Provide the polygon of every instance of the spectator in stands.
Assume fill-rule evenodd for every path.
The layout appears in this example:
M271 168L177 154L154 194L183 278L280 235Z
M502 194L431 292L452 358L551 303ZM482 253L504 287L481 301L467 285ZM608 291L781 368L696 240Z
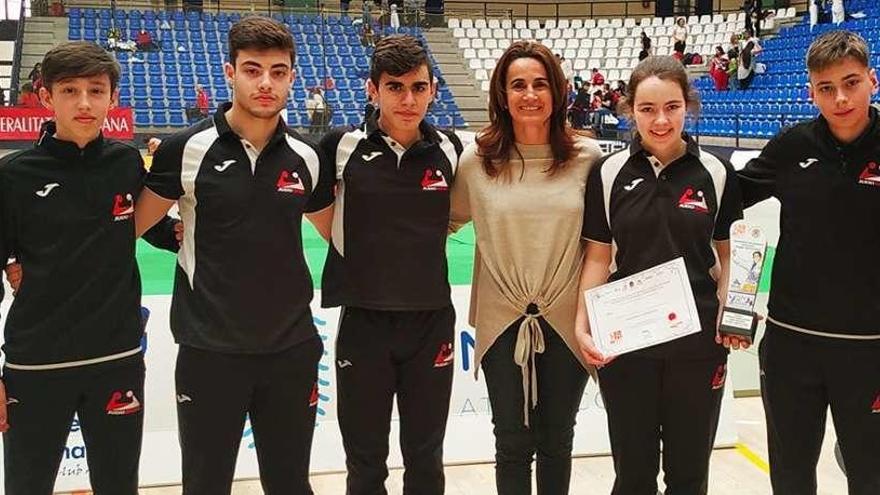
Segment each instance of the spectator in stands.
M133 41L125 39L120 29L114 26L109 29L107 40L107 48L112 51L112 50L133 51L136 49L136 43Z
M602 107L606 109L611 113L615 113L616 102L615 98L614 93L611 89L610 83L605 83L603 87L602 98Z
M583 81L580 87L571 106L570 115L572 126L577 129L582 129L586 127L588 116L591 110L590 83L587 81Z
M599 71L599 68L592 68L591 85L600 87L604 85L605 81L604 75Z
M745 21L745 28L751 29L753 24L752 17L753 12L754 8L754 0L743 0L741 8L744 14Z
M397 9L398 8L396 4L392 4L390 7L389 25L396 33L401 26L400 19Z
M642 51L644 52L649 56L652 52L652 42L644 30L642 30L640 36Z
M158 49L158 48L154 42L151 35L146 29L142 28L139 32L136 39L136 46L139 51L154 51Z
M748 41L746 45L740 53L739 56L737 72L737 77L740 89L747 89L754 77L754 56L752 52L754 48L754 42Z
M764 18L763 0L753 0L752 8L751 13L746 16L748 20L753 16L754 18L753 27L751 28L758 37L760 37L761 24ZM749 29L748 24L745 28Z
M731 33L729 41L729 46L728 50L735 49L737 53L737 57L741 47L740 46L741 36L735 33Z
M38 96L34 91L32 83L26 82L22 86L19 96L18 106L29 108L38 108L42 106Z
M685 56L681 45L676 45L671 56L675 59L684 64L684 60Z
M614 95L614 113L616 116L619 112L619 106L620 102L624 97L626 93L627 85L625 81L619 80L616 86L613 91Z
M591 125L597 136L601 136L601 130L603 122L605 116L611 114L611 112L604 104L605 100L604 93L601 89L598 89L593 92L593 96L591 102L591 108L592 112L590 117L591 121Z
M38 62L34 66L28 75L28 80L31 82L35 92L42 86L42 64Z
M831 10L832 16L832 22L837 25L842 24L845 20L845 9L843 0L832 0L832 6Z
M729 275L730 246L729 233L731 224L742 216L742 206L734 169L729 163L701 148L683 129L689 112L699 112L699 100L684 67L668 56L657 56L646 59L633 70L624 103L625 113L634 123L634 136L630 147L603 158L589 173L582 235L587 245L579 293L632 274L680 256L687 267L701 331L690 336L611 359L597 350L590 332L587 309L580 298L575 333L587 363L598 367L599 383L607 414L615 474L613 494L655 494L662 459L666 494L706 494L710 462L725 383L729 336L720 341L716 334L720 294ZM715 265L712 274L705 267Z
M728 90L738 90L738 82L737 78L739 61L738 60L740 51L738 47L734 47L727 51L728 65L727 71L728 81Z
M469 147L462 156L452 193L450 212L453 230L472 220L477 236L478 268L474 270L474 295L471 314L476 333L475 363L484 371L494 427L497 494L532 494L531 468L537 456L536 480L539 495L569 494L573 425L588 377L586 364L575 346L574 321L579 295L577 281L582 251L583 192L588 171L602 154L594 141L576 136L565 126L565 79L550 50L536 42L516 41L502 54L492 78L489 106L490 125L476 137L476 144Z
M202 119L209 116L210 110L210 102L208 93L201 84L196 84L196 106Z
M107 39L107 45L110 50L115 50L118 43L122 41L122 35L119 29L114 26L108 30Z
M563 56L559 54L556 54L557 59L559 60L562 71L571 88L573 88L573 79L574 71L573 66L571 60L567 59Z
M372 26L372 22L363 24L362 35L362 44L365 46L371 47L375 45L375 39L374 32Z
M743 49L747 43L752 42L753 44L752 55L758 55L763 49L760 43L760 39L754 34L754 31L746 29L744 37L742 37L741 46Z
M811 30L818 24L820 4L821 0L809 0L809 12L810 26Z
M350 6L350 4L351 0L340 0L340 5L341 15L347 17Z
M306 109L310 119L309 134L316 136L326 131L329 120L327 117L327 104L323 90L319 87L314 87L309 91L309 95L306 104Z
M373 20L371 10L371 3L367 0L362 0L362 21L365 28L372 25Z
M683 55L685 51L687 39L689 33L685 17L679 17L676 22L674 29L673 28L674 51L679 52Z
M6 106L6 97L5 90L2 88L0 88L0 106Z
M709 62L709 72L714 82L716 90L727 90L729 82L727 70L729 65L729 60L725 54L723 49L720 45L715 48L715 54Z

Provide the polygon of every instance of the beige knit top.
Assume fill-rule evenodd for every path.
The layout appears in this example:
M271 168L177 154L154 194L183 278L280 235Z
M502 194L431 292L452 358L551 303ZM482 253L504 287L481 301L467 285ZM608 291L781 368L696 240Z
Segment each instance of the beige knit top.
M484 171L475 145L468 146L462 154L451 195L451 229L456 230L469 221L473 221L476 237L475 259L469 316L469 322L476 330L476 362L478 366L486 352L503 332L519 318L526 317L519 327L514 359L522 369L526 425L528 425L529 396L533 408L537 403L537 378L534 369L534 354L544 352L544 337L536 318L543 316L585 368L589 368L578 349L574 331L580 273L584 254L584 245L581 239L586 179L590 168L603 154L594 140L577 137L578 155L553 175L546 172L553 159L550 145L516 145L524 159L524 166L515 153L509 165L511 173L490 177Z

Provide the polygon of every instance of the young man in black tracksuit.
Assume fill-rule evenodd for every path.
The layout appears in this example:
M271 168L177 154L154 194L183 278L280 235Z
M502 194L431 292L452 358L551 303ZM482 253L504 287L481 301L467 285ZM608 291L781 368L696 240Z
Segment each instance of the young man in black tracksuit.
M294 43L287 26L266 17L252 16L234 24L229 33L230 57L225 73L233 88L233 102L222 105L214 116L163 141L157 151L135 214L138 232L142 232L177 202L185 228L177 266L171 312L171 328L180 347L175 375L183 466L183 490L186 495L229 494L246 414L251 420L263 488L267 495L311 495L308 473L317 402L317 365L323 350L309 306L314 290L302 248L301 227L303 213L319 223L319 230L328 236L333 179L332 164L323 168L317 151L288 128L278 113L284 109L294 77Z
M880 276L875 261L880 245L880 117L869 101L877 89L877 78L868 64L869 50L860 36L842 30L825 34L812 43L807 56L811 96L822 116L782 131L738 174L747 206L774 196L781 202L781 233L774 264L766 332L760 347L762 388L767 424L773 492L780 495L816 494L816 468L826 424L826 411L830 407L846 467L850 495L880 494L880 357Z
M102 139L101 127L116 98L119 68L114 59L95 44L79 42L63 44L47 53L43 61L42 101L55 112L54 121L46 124L35 148L11 154L0 161L0 262L15 256L25 275L6 319L4 351L6 359L0 391L0 430L4 431L5 493L9 495L51 495L74 413L79 417L87 450L92 488L97 495L136 494L143 421L144 364L142 355L140 309L141 285L135 256L134 199L141 189L144 167L139 151L126 144ZM172 222L167 219L151 231L146 239L157 246L176 251Z
M323 275L322 302L324 307L343 306L336 345L339 421L346 453L348 495L385 494L386 463L392 406L396 394L400 421L401 448L405 469L403 494L438 495L444 492L442 453L453 373L454 312L450 299L445 250L449 211L449 193L462 145L454 134L439 131L423 121L436 90L426 49L412 36L389 36L376 44L368 88L376 109L359 128L333 130L321 140L321 151L335 160L337 187L330 248Z

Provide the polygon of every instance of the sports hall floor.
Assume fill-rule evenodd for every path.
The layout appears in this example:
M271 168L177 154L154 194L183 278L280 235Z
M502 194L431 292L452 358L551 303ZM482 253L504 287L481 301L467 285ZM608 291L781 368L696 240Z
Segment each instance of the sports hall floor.
M737 398L733 402L740 442L737 448L716 449L712 457L709 494L714 495L767 495L771 494L766 462L767 458L764 417L760 397ZM613 465L609 456L575 458L573 464L571 495L609 494L613 483ZM495 495L493 464L449 466L446 469L447 483L446 495ZM845 477L837 465L833 455L834 431L829 421L823 450L818 469L820 495L846 495ZM312 485L316 495L341 495L345 493L345 473L312 475ZM232 494L237 495L258 495L263 493L257 480L236 482ZM391 495L402 494L402 470L392 470L386 485ZM177 495L181 493L180 486L168 486L140 490L142 495Z

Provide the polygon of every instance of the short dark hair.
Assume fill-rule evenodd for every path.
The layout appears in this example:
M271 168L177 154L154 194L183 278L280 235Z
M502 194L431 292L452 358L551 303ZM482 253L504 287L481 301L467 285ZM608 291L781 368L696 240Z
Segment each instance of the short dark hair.
M230 62L234 67L239 50L280 50L289 51L290 55L291 67L295 64L296 51L294 41L290 31L285 25L278 21L268 17L253 15L244 18L232 25L228 38Z
M868 67L870 50L864 39L859 35L853 32L844 30L835 30L823 34L814 40L807 51L806 62L809 72L822 70L839 62L848 57L855 59L861 65Z
M425 48L417 38L407 35L392 35L383 38L376 43L371 60L370 79L374 85L378 86L382 74L386 73L392 76L401 76L425 65L428 70L430 81L433 85L433 66Z
M41 70L43 85L47 90L51 91L53 84L71 78L99 76L105 74L109 77L112 91L116 89L120 76L120 67L114 58L106 51L95 43L83 41L74 41L60 44L47 52L42 61Z

